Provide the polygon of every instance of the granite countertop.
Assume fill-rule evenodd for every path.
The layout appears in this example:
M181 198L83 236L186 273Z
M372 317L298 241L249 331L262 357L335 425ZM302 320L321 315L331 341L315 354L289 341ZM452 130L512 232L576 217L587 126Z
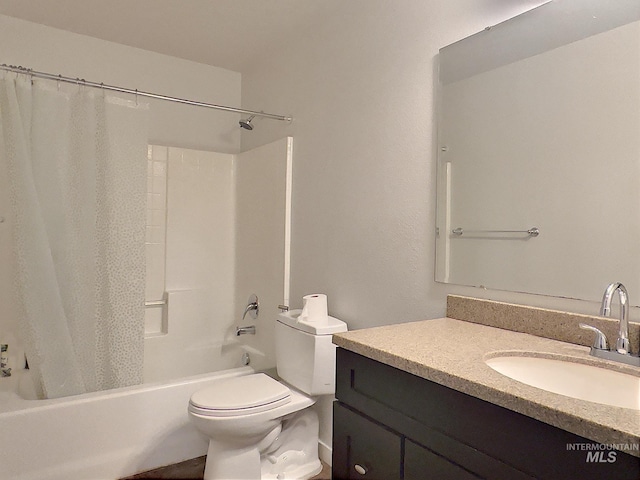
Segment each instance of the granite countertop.
M490 368L484 360L501 351L516 355L523 352L535 352L535 356L568 357L579 363L601 365L640 377L640 368L597 359L589 356L589 347L449 318L436 319L357 330L333 335L333 343L343 348L459 391L539 420L592 440L605 444L640 444L640 411L579 400L532 387L509 378ZM640 456L637 447L625 453Z

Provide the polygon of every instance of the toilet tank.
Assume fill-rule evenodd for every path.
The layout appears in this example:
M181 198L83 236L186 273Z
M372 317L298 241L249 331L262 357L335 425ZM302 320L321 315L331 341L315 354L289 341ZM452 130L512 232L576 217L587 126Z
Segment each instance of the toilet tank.
M335 365L336 347L332 342L332 334L347 331L347 324L330 316L326 322L311 322L297 321L302 310L292 310L279 315L275 326L277 371L280 378L292 386L311 396L333 394L335 390Z

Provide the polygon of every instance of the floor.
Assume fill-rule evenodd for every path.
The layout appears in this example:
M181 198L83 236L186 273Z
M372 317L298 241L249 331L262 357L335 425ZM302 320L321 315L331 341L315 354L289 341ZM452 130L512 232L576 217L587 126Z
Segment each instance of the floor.
M133 476L127 477L120 480L202 480L203 476L206 456L202 456L194 459L141 473ZM310 480L331 480L331 468L323 462L323 471L319 474Z

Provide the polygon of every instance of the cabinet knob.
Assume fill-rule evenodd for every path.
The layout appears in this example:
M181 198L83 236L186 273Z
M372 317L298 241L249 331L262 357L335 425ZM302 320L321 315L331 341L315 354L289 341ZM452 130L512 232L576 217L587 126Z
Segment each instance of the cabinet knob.
M368 472L367 471L366 467L359 464L355 464L354 467L354 468L358 474L363 475L364 475Z

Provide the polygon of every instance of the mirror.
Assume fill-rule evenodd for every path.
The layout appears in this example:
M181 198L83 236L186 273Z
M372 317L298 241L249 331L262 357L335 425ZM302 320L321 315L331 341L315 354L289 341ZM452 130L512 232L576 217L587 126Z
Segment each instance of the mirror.
M441 49L439 57L436 281L456 284L588 300L599 300L607 284L616 280L625 284L635 305L640 298L640 4L637 0L556 0Z

